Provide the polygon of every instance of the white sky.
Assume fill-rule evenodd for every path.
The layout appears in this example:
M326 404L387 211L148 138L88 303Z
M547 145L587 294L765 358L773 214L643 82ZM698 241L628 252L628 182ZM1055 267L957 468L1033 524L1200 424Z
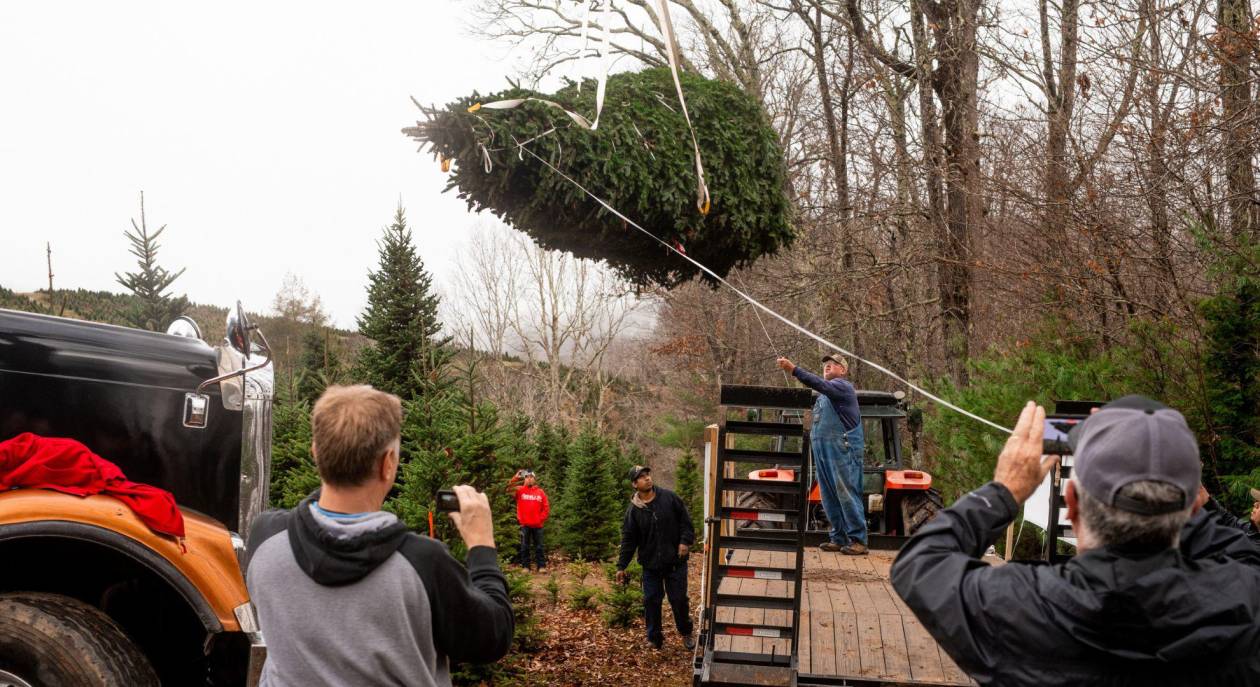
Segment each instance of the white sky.
M294 2L32 2L0 2L0 285L22 292L46 287L45 241L52 242L56 287L119 290L113 274L135 267L122 234L139 215L138 194L143 189L150 228L166 224L159 260L168 268L188 268L174 286L197 302L227 305L240 297L251 310L266 310L287 271L299 275L322 299L338 325L351 328L364 300L367 270L376 263L375 241L401 197L423 259L443 287L450 282L451 261L474 219L453 193L441 194L445 179L434 160L399 131L419 116L409 97L440 105L470 92L500 90L522 57L467 35L467 9L458 0L348 3Z

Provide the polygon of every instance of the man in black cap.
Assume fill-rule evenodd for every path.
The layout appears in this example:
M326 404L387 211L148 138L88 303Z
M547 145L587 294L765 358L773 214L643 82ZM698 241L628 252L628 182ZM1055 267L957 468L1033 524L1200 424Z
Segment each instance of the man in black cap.
M1073 430L1074 466L1064 497L1078 544L1076 556L1061 565L1015 562L990 567L979 558L1004 530L1058 459L1041 455L1045 410L1029 401L998 459L993 481L959 499L908 541L891 569L895 590L949 655L980 684L1023 685L1260 684L1260 550L1239 529L1221 526L1199 507L1201 469L1196 439L1180 413L1149 399L1130 395L1104 406Z
M634 466L627 477L636 490L624 516L617 570L617 583L625 583L627 567L636 551L643 570L642 582L647 640L655 649L660 649L663 643L662 622L662 599L668 597L677 630L688 650L695 649L687 589L688 553L694 542L694 530L685 504L674 492L653 485L650 467Z

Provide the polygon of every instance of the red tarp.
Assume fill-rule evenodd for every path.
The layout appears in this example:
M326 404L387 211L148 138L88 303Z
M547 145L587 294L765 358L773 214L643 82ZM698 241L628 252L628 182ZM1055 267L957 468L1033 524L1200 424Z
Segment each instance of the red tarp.
M115 464L93 453L83 444L72 439L43 437L27 432L0 443L0 491L16 488L48 489L78 496L105 494L123 501L148 527L157 532L181 538L185 535L183 518L171 493L153 486L129 481Z

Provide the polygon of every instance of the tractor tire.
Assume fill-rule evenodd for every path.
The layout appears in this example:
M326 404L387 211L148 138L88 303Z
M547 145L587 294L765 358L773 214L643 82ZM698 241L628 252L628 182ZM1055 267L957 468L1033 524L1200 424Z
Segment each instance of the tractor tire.
M940 493L934 489L927 490L904 495L901 499L901 513L905 537L915 534L924 525L935 517L939 511L944 508Z
M772 494L757 492L742 492L737 496L736 503L737 507L752 509L779 509L783 507ZM788 529L794 526L792 522L785 523L742 520L736 520L736 529Z
M44 687L74 687L82 685L126 685L136 687L159 687L159 680L148 660L111 619L98 609L71 597L47 593L16 592L0 594L0 675L8 675L12 683Z

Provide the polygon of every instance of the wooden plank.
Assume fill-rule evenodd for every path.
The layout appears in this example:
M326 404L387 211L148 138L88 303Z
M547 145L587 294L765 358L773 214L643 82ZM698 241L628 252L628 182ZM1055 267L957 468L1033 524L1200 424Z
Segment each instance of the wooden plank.
M886 588L886 583L877 581L862 583L862 587L867 591L872 601L875 612L879 614L899 614L899 611Z
M811 613L810 596L804 591L806 587L802 586L802 595L800 607L801 615L799 622L797 640L798 672L807 674L812 672L811 667L812 656L810 635Z
M848 556L847 558L851 559L854 570L866 576L873 577L877 574L875 569L868 556Z
M835 620L832 612L831 599L824 584L812 583L807 587L811 613L810 625L811 659L810 673L824 675L836 675L836 663L837 647L833 630Z
M860 613L875 613L875 605L868 590L862 582L851 582L843 585L852 600L855 612Z
M945 678L939 650L935 642L917 620L903 616L903 627L907 642L907 647L912 677L915 681L926 681L943 682Z
M885 666L885 670L881 677L898 681L909 681L912 677L909 662L908 650L901 617L899 614L880 614L879 619Z
M856 617L858 634L861 675L867 677L877 677L883 674L885 670L885 664L879 616L873 613L858 613Z
M844 677L856 677L862 675L858 623L856 614L852 613L834 613L835 669L833 674Z
M830 582L826 585L828 593L832 600L832 607L835 612L855 613L860 610L855 605L843 583L837 582Z

